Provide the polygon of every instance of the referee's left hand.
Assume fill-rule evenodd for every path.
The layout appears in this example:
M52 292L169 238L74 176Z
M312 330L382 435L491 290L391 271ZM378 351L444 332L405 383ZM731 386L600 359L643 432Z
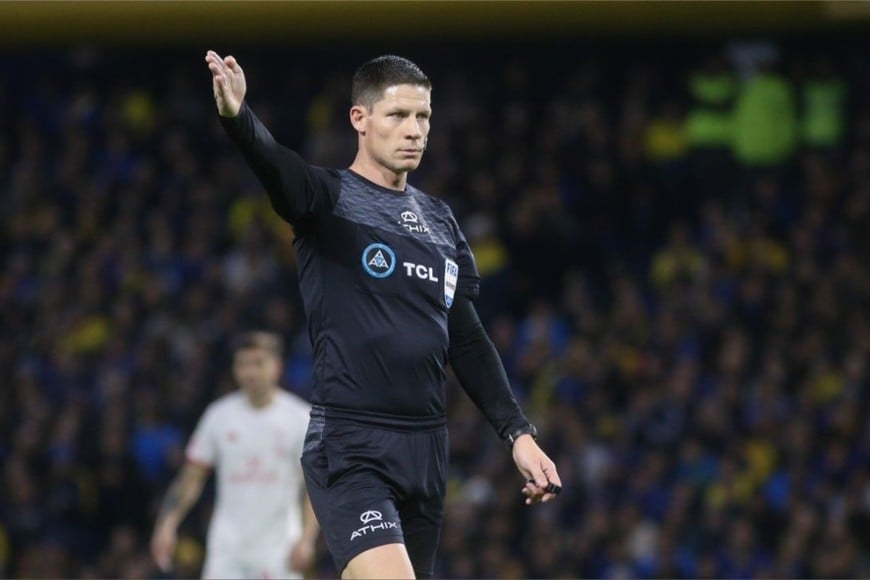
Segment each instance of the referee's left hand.
M541 502L546 502L556 498L558 492L554 493L547 491L548 486L552 484L561 488L562 484L553 461L540 449L532 436L527 434L519 437L514 443L512 448L513 458L518 469L527 482L521 491L526 497L525 503L529 505Z

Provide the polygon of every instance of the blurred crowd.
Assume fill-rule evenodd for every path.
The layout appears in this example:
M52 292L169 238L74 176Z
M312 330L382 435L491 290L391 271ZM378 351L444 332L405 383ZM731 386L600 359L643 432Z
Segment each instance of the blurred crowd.
M452 49L406 51L433 79L433 130L424 162L409 182L451 204L472 246L483 278L479 311L503 359L517 397L539 428L542 445L558 464L566 488L557 502L526 508L509 453L453 379L448 382L451 452L447 516L435 575L458 578L736 578L857 577L870 575L870 438L868 392L870 336L870 58L854 46L747 43ZM0 577L162 578L148 555L148 540L159 500L183 459L183 447L206 404L232 389L227 342L239 331L257 327L281 332L288 345L284 386L303 397L310 395L310 350L298 293L291 229L270 212L266 196L217 123L203 49L127 53L83 48L71 51L5 55L0 81L0 364ZM346 119L352 68L376 54L347 48L327 51L246 49L234 52L247 72L250 104L278 138L320 166L348 166L357 143ZM173 578L199 575L212 488L183 525ZM337 576L321 541L316 577Z

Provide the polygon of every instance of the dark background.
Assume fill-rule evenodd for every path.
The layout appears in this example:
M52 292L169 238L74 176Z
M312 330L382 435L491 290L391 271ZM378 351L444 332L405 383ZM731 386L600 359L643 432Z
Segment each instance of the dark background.
M230 388L227 342L240 330L259 326L281 332L288 344L284 387L306 398L310 392L310 352L296 286L290 230L272 215L259 185L217 124L204 52L234 53L247 72L250 103L279 139L319 165L346 166L356 148L347 120L349 78L360 62L389 51L416 61L433 80L433 131L423 164L409 182L450 202L475 252L484 280L478 309L505 362L515 393L541 430L541 444L557 462L566 488L558 502L526 509L508 453L453 380L449 381L451 460L447 517L436 574L447 577L858 577L870 575L870 432L867 427L870 282L870 67L865 4L828 2L420 3L7 3L0 4L0 326L0 575L7 577L159 577L146 549L157 505L182 460L184 444L206 404ZM198 576L213 489L182 527L175 577ZM717 141L691 127L711 111L728 129ZM322 544L316 577L336 575Z

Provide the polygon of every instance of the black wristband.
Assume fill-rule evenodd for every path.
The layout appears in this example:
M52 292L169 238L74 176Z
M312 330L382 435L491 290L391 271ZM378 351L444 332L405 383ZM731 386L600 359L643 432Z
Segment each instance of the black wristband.
M532 424L530 423L526 425L517 429L511 433L507 435L505 440L509 447L512 447L516 440L518 438L522 435L527 434L531 435L533 439L537 439L537 428Z

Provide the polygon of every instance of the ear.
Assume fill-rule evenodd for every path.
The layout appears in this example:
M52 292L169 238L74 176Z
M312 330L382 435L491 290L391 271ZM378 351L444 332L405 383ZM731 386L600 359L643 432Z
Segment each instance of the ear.
M364 135L367 128L368 112L364 106L360 105L355 105L350 108L349 116L351 124L357 132Z

